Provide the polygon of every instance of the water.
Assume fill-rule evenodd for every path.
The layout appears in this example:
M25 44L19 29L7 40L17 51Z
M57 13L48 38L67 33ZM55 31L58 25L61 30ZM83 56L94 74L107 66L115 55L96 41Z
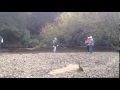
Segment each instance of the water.
M15 53L49 53L53 51L53 48L49 47L45 48L40 48L36 49L32 48L5 48L0 51L0 52L4 52ZM61 47L57 48L57 53L66 53L77 52L75 53L82 52L87 52L87 51L86 47L80 47L79 49L77 48L78 49L74 48L68 48ZM93 52L115 52L118 51L110 48L93 48Z

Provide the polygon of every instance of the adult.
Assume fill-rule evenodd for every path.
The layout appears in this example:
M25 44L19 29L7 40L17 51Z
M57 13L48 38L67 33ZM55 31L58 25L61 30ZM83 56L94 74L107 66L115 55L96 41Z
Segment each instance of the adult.
M94 41L92 36L89 37L90 39L88 46L89 44L89 52L92 53L93 51Z

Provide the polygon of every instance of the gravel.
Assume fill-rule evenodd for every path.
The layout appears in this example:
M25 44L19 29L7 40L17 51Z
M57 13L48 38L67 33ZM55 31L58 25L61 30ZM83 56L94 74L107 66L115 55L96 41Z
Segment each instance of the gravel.
M0 78L107 78L117 76L119 76L119 53L115 52L94 52L93 54L89 54L85 52L80 52L78 53L21 53L0 53ZM67 66L70 64L78 64L79 61L82 68L83 68L83 72L71 71L54 75L50 75L49 72L53 70L59 69Z

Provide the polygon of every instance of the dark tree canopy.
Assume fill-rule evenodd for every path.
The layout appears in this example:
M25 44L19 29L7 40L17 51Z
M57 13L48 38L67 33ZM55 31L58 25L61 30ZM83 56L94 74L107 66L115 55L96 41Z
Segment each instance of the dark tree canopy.
M96 46L113 47L118 47L119 45L119 39L120 19L120 13L118 12L0 12L0 34L4 39L3 47L34 47L39 46L37 47L45 46L49 46L51 45L51 41L55 35L57 37L60 44L60 46L71 47L77 47L86 45L84 44L85 38L92 35L94 37L95 43Z

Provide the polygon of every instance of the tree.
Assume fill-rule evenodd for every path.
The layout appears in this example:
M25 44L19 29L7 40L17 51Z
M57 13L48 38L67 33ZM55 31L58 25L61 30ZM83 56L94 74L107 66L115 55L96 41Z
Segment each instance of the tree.
M46 23L53 22L54 22L54 19L57 14L57 12L31 12L31 14L27 16L27 27L29 31L30 29L30 33L33 35L39 35L42 29L42 27L44 27Z
M84 41L86 38L87 37L92 35L93 36L95 41L95 45L100 46L110 47L114 46L118 46L118 39L119 33L118 24L120 20L119 17L120 17L120 13L118 12L62 12L64 13L60 13L56 18L54 23L50 23L43 28L41 34L42 34L44 38L51 39L51 36L56 36L60 38L62 42L62 39L66 44L63 45L69 46L76 47L84 45ZM64 38L61 38L62 37Z
M25 17L26 13L22 12L24 13L16 12L6 12L2 13L1 11L0 16L0 33L3 38L4 38L4 42L5 41L3 46L6 47L22 47L24 46L23 41L27 42L30 41L25 39L27 39L31 38L30 37L29 31L27 30L26 29L26 22Z

